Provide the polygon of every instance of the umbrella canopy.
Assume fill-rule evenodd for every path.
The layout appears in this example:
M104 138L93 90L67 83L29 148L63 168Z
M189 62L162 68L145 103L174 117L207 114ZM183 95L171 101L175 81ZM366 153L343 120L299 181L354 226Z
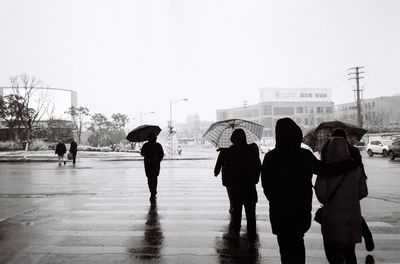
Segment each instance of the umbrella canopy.
M155 134L157 136L160 132L161 130L159 126L151 125L143 125L134 129L130 132L129 133L126 138L128 140L131 142L140 142L147 141L148 139L148 135L151 133Z
M232 145L230 138L234 130L239 128L243 129L246 135L247 142L248 144L253 143L261 139L263 128L263 126L252 122L240 119L228 119L230 120L225 120L214 123L210 126L203 136L203 138L209 142L216 147L226 148Z
M368 131L355 125L338 121L330 121L328 122L324 122L320 123L320 125L315 128L311 129L303 138L303 143L309 146L315 152L321 150L324 144L331 136L332 132L336 129L343 129L346 133L348 143L353 145L361 140L362 136Z

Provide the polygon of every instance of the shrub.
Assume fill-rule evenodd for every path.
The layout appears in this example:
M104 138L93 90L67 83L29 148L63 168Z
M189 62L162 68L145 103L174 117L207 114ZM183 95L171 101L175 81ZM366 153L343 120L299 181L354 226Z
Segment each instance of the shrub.
M29 146L29 150L35 151L44 150L48 150L49 148L49 143L46 142L40 139L33 139Z
M24 146L20 143L22 142L17 141L13 141L9 140L10 141L0 141L0 151L6 151L23 150L24 148Z

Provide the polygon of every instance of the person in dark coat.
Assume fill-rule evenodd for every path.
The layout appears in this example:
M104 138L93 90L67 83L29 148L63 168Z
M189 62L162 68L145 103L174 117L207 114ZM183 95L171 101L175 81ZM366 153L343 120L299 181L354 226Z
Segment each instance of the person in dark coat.
M276 142L276 147L265 155L262 166L262 172L261 176L264 193L269 202L269 215L273 234L277 235L277 239L280 251L281 259L281 263L305 263L305 256L304 235L309 229L311 225L312 199L312 175L320 171L321 165L320 161L315 157L311 151L301 148L302 137L302 132L299 126L290 118L278 119L275 130Z
M155 202L157 191L158 176L160 171L160 163L164 156L164 152L162 146L157 141L156 143L157 138L155 134L150 133L148 137L148 141L142 146L141 151L141 155L144 156L144 161L145 173L147 177L148 184L149 190L151 194L150 199L151 202Z
M358 167L360 168L363 175L366 180L368 178L366 174L359 149L354 146L349 144L347 141L347 137L346 132L342 129L335 129L332 134L332 137L341 137L346 139L347 144L351 159L355 161ZM362 237L364 238L365 244L367 251L371 251L373 250L375 246L372 234L364 218L362 216ZM321 153L327 153L328 141L323 147L321 151ZM324 159L326 158L325 156Z
M226 148L220 148L216 150L220 152L219 153L215 166L214 171L214 176L217 177L221 171L222 185L226 187L230 205L229 213L233 213L234 209L232 195L232 179L231 170L229 166L228 165L228 149Z
M251 144L247 144L245 132L241 129L234 130L230 139L233 144L228 150L228 165L232 171L232 182L231 182L233 206L234 210L232 216L232 226L231 230L233 235L236 236L239 234L241 226L242 208L244 205L247 221L247 233L249 239L254 239L256 235L256 204L258 201L256 185L259 181L261 164L258 147L255 143Z
M60 166L62 161L66 166L66 162L64 156L67 150L65 145L60 139L57 145L56 144L55 152L58 156L58 163Z
M69 151L72 155L73 164L74 166L76 162L77 150L77 144L72 137L70 144L70 149Z

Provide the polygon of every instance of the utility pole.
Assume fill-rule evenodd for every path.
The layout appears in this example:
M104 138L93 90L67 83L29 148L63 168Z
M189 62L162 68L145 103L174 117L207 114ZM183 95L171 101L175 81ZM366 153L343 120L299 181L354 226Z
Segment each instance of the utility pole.
M360 92L364 91L362 90L364 89L360 88L360 79L361 79L365 78L359 75L366 73L359 70L364 68L363 66L359 66L348 69L350 71L353 71L348 74L348 75L353 76L348 80L352 80L352 79L356 80L356 88L357 89L353 90L356 94L356 99L357 119L357 123L359 127L363 127L363 124L361 112L361 97Z

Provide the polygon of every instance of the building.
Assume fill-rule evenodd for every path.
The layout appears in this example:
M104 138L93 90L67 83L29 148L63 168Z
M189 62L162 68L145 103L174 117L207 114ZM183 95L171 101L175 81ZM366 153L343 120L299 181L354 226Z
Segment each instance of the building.
M334 106L331 96L331 90L326 88L262 88L260 91L260 101L258 104L232 108L226 109L221 109L217 110L217 121L227 119L238 118L247 120L264 125L263 137L273 137L276 121L281 118L288 117L296 121L304 131L325 121L332 120L334 116L333 110Z
M363 126L371 131L379 132L387 130L396 129L400 129L400 108L398 107L400 104L400 95L395 95L393 96L388 96L365 99L361 100L361 110ZM340 104L335 106L335 115L336 119L342 121L357 124L357 110L355 101L350 103Z
M43 113L42 121L53 119L67 120L71 120L71 116L65 113L71 106L77 107L77 93L72 90L56 88L43 88L39 87L32 93L32 97L30 100L30 108L39 109L38 104L40 102L45 102L45 106L40 109ZM13 93L13 88L9 87L0 87L0 96L5 96Z

